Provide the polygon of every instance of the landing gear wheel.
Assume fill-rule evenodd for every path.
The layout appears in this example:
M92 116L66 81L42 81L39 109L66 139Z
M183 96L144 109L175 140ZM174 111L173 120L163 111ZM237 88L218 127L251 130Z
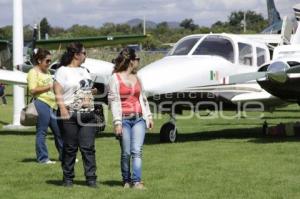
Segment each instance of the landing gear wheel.
M160 134L160 141L163 142L172 143L176 142L177 138L178 131L177 131L176 127L173 123L169 122L167 123L166 123L161 127Z

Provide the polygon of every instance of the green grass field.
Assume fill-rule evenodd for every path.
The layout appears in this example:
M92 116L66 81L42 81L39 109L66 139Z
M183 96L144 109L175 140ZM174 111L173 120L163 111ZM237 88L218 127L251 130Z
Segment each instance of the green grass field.
M2 130L2 126L11 122L12 114L11 97L9 97L9 106L4 107L0 106L0 166L0 199L44 199L61 198L65 199L72 198L98 198L121 199L146 198L152 199L161 198L253 198L300 198L300 151L299 138L266 138L261 135L261 126L266 118L271 125L281 122L296 121L300 118L298 106L294 105L280 110L274 113L266 113L263 119L240 119L234 118L230 120L217 119L211 120L199 120L195 119L185 120L178 120L178 128L181 133L177 144L159 144L159 131L160 125L167 121L167 116L155 121L156 126L152 133L147 134L144 150L144 156L143 179L147 187L146 191L132 190L124 190L121 186L119 166L119 146L112 133L110 125L96 140L99 189L91 189L84 186L84 177L81 159L76 166L76 186L71 189L61 187L62 172L59 164L53 165L40 165L35 162L35 130L31 129L23 132ZM50 133L47 140L51 158L56 158L57 154L54 147L53 137ZM225 112L230 116L235 112ZM259 115L259 113L251 113L251 115Z

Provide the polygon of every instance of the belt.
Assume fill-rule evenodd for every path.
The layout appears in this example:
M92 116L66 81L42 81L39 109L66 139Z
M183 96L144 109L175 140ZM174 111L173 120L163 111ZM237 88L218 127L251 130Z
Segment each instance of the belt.
M136 119L142 117L142 113L132 113L128 114L122 114L122 119Z
M71 113L93 113L95 109L83 110L71 110L69 106L66 106L66 109Z

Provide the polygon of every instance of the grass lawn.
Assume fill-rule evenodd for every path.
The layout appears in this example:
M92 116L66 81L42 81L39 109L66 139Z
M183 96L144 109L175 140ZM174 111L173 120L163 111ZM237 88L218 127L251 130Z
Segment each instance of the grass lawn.
M83 198L103 198L118 199L149 198L153 199L160 198L253 198L300 198L300 149L299 138L266 138L261 135L261 126L266 118L271 125L281 122L295 121L299 119L299 113L298 106L293 105L273 113L266 113L263 119L233 119L229 120L217 119L210 120L202 119L178 120L178 127L180 134L178 144L160 144L158 131L161 125L166 121L167 117L154 121L156 126L152 133L147 134L144 150L144 156L143 179L147 187L146 191L130 190L125 190L121 187L119 165L119 146L112 133L110 124L106 129L96 140L98 174L100 187L96 190L84 187L84 179L82 161L76 164L75 188L67 189L60 186L62 177L60 165L40 165L35 162L35 129L28 130L23 132L0 130L0 198L7 199L20 198L24 199ZM12 105L4 107L0 106L0 127L11 122L12 114ZM50 133L47 140L51 158L57 158L52 135ZM225 112L230 116L234 112ZM12 103L11 96L8 103Z

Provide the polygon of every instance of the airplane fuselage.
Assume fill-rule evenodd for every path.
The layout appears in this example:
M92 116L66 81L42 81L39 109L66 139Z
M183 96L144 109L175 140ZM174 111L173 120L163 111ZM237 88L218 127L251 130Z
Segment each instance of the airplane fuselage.
M252 72L257 71L258 66L270 60L270 55L266 45L247 40L234 35L224 34L210 34L203 37L201 36L194 35L186 37L180 40L171 51L168 56L149 65L140 70L138 74L142 80L144 88L149 95L159 95L168 93L189 91L196 88L200 89L210 86L222 84L226 82L226 77L237 74Z

